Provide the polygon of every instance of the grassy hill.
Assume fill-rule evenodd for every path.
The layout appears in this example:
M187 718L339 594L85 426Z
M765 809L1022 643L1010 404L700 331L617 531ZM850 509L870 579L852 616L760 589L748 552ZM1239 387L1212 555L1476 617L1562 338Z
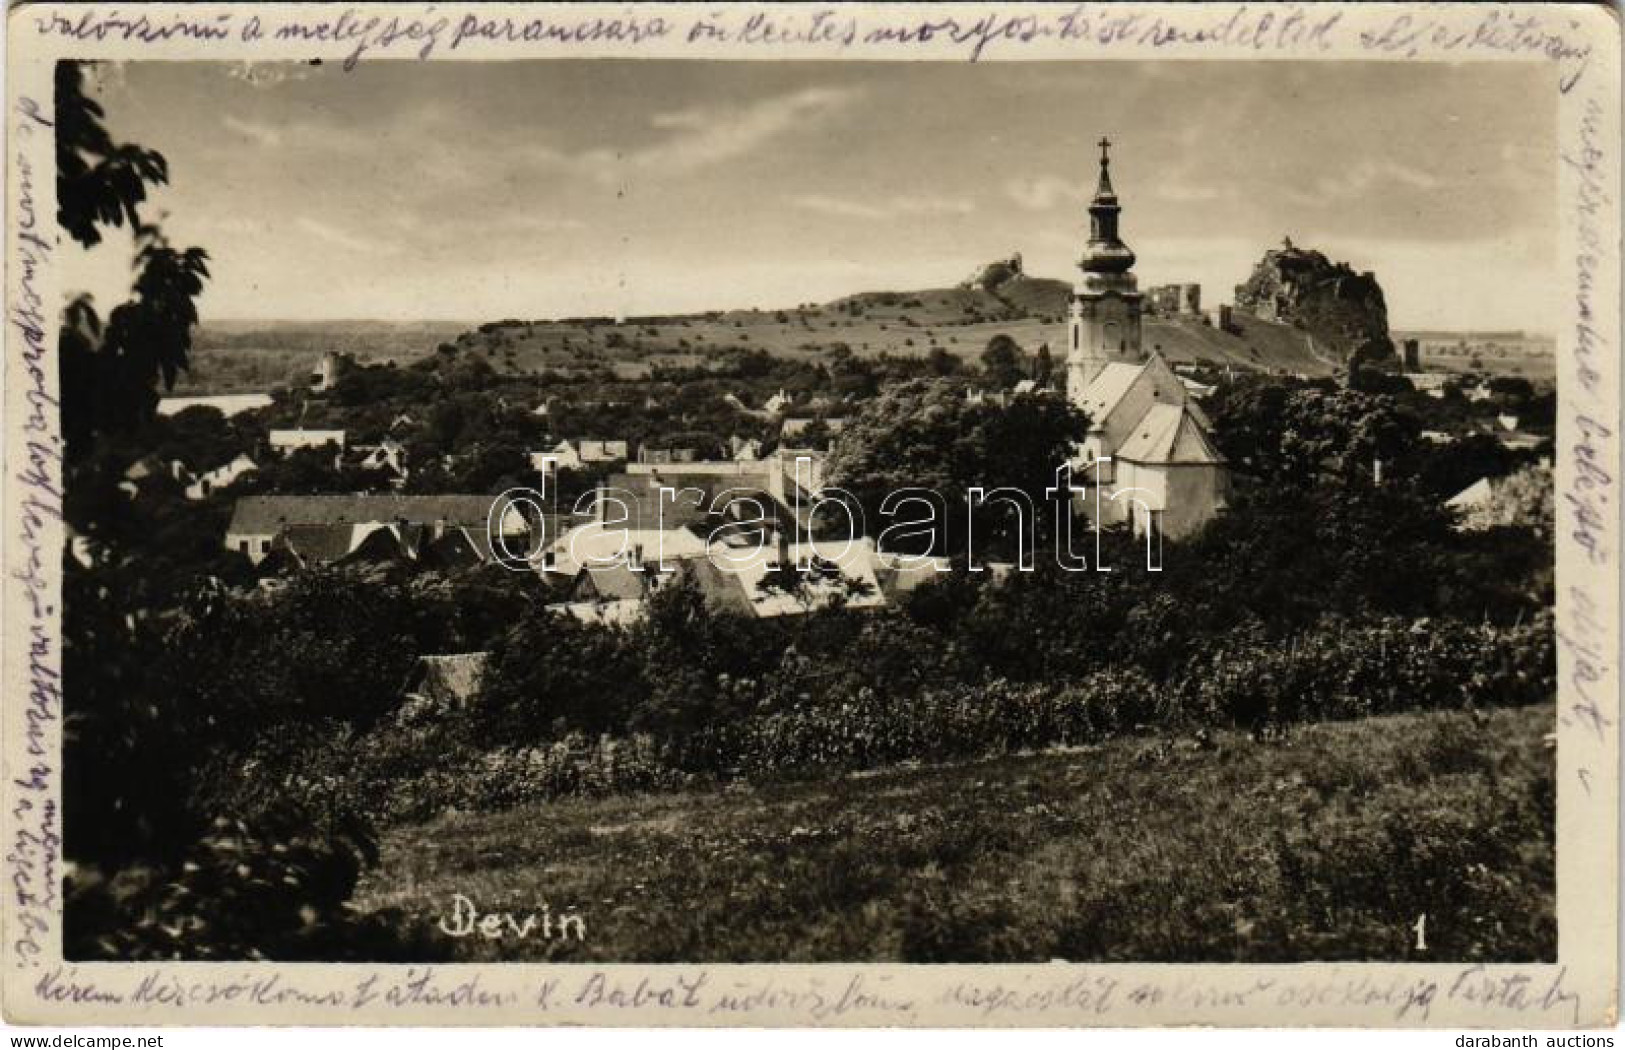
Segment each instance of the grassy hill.
M491 814L459 814L387 834L380 866L366 876L354 902L365 911L395 906L428 932L463 893L482 910L574 912L587 924L585 941L469 937L451 942L459 960L890 962L1053 961L1551 960L1554 956L1554 755L1542 738L1555 727L1551 704L1483 713L1431 712L1300 727L1286 743L1258 744L1239 734L1219 734L1214 747L1136 737L1089 749L824 779L649 796L559 802ZM1427 948L1418 950L1414 926L1425 914Z
M1022 276L1000 284L996 291L962 287L860 293L821 304L806 304L780 310L739 310L670 317L632 318L619 325L608 319L493 323L463 334L455 341L463 350L485 355L499 371L528 375L546 369L635 361L666 354L713 355L732 348L760 349L781 357L817 357L842 344L860 355L923 356L938 348L973 361L995 335L1006 334L1031 351L1046 342L1057 355L1065 353L1065 319L1071 288L1062 281ZM1335 366L1319 355L1308 336L1288 326L1240 316L1236 334L1213 329L1192 318L1147 318L1144 341L1175 361L1227 365L1242 369L1329 374Z
M973 361L995 335L1008 334L1030 352L1047 343L1058 358L1065 355L1068 283L1019 275L991 291L961 287L859 293L821 304L808 303L782 309L745 309L659 317L534 320L509 319L470 326L454 322L209 322L200 329L193 372L183 379L176 393L229 393L300 382L326 349L351 353L364 363L413 360L432 353L444 341L487 359L500 374L521 375L594 366L633 368L640 362L715 357L730 349L762 350L779 357L816 359L842 344L861 356L925 356L936 348ZM1159 348L1171 360L1255 370L1329 374L1334 366L1318 355L1309 338L1297 329L1237 314L1238 333L1221 332L1191 318L1146 318L1145 346Z

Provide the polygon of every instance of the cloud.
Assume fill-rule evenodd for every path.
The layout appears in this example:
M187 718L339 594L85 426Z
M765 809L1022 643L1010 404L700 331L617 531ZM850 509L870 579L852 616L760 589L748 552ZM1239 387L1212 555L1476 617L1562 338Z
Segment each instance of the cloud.
M648 126L667 135L651 143L636 148L616 149L600 147L572 155L541 143L528 143L519 153L529 164L588 177L604 185L613 185L630 172L664 176L689 174L750 156L785 134L814 123L851 105L862 95L858 89L845 87L813 87L747 104L698 106L654 114L648 118Z
M896 196L887 200L868 202L837 198L819 194L807 194L791 198L790 203L797 208L832 217L871 220L880 220L898 217L936 215L968 215L975 211L975 206L969 201L956 198L909 196Z
M650 126L680 133L628 158L637 165L665 170L692 171L744 156L782 134L805 123L844 109L861 94L854 88L811 87L793 93L771 97L745 106L697 107L651 116Z
M230 115L224 115L221 121L227 129L254 142L264 148L275 148L282 144L281 132L270 126L243 120Z
M1063 202L1077 202L1082 200L1082 192L1077 182L1057 176L1047 175L1013 179L1006 183L1005 190L1008 197L1019 206L1025 209L1036 211L1048 210Z
M372 254L383 254L393 251L393 245L350 232L335 226L307 216L300 216L294 224L306 233L328 243L350 251Z
M1286 191L1287 198L1299 204L1321 204L1359 199L1376 190L1401 189L1428 192L1444 187L1444 180L1426 171L1389 159L1363 159L1338 173L1318 178L1309 189L1291 188Z

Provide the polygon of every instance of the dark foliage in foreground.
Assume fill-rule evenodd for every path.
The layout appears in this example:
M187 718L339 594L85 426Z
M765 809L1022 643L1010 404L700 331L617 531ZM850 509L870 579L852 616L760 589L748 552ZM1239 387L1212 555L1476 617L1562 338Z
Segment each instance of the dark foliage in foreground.
M179 959L211 961L254 960L390 961L435 959L443 948L425 936L405 937L400 914L383 908L363 914L348 905L364 865L378 860L370 831L358 826L336 833L312 834L308 820L285 816L248 823L220 818L189 850L183 863L173 870L135 862L108 878L95 868L76 869L68 878L64 954L69 959L136 961Z

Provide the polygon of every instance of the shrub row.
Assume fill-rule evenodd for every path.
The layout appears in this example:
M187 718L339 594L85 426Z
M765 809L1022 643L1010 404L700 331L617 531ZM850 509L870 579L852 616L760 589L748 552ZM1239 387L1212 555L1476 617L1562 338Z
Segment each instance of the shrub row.
M1461 709L1542 702L1555 694L1555 655L1551 619L1546 615L1514 628L1385 619L1356 624L1329 622L1295 639L1274 643L1247 630L1194 659L1168 682L1158 683L1135 668L1111 667L1057 686L993 680L890 694L865 686L846 702L813 704L762 713L707 728L675 746L646 737L585 739L576 733L549 746L484 752L471 748L448 750L414 777L402 763L392 765L390 790L367 789L367 795L388 800L381 817L423 816L445 808L490 810L556 797L668 790L708 775L760 777L822 769L861 769L912 761L937 762L1055 746L1086 745L1137 732L1198 732L1208 728L1240 728L1259 733L1300 721L1342 719L1414 709ZM358 772L383 787L364 741Z

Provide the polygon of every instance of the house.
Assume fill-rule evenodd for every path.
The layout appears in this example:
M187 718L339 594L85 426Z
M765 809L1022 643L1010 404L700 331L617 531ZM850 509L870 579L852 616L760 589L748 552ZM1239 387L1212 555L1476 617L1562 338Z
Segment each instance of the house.
M688 547L680 557L668 557L669 572L657 572L648 564L642 573L620 565L580 570L566 601L547 607L586 622L626 624L642 617L650 594L677 579L688 578L697 585L709 605L758 618L803 614L836 603L855 609L884 607L886 599L876 574L877 560L873 540L861 538L850 541L781 543L775 548L761 548L745 553L717 544ZM777 586L765 582L777 578L780 566L802 566Z
M629 443L624 440L611 440L581 439L578 444L581 463L602 463L623 462L629 458Z
M874 541L866 536L850 540L784 543L775 550L761 550L753 557L741 559L733 552L710 551L707 561L726 579L731 579L744 596L745 606L755 616L765 618L806 612L838 602L855 609L880 607L887 604L875 572L877 562ZM786 565L815 567L803 577L800 590L793 592L764 585L775 571Z
M185 495L190 500L201 500L218 490L232 484L241 477L257 470L257 464L245 453L240 453L230 461L198 476L187 485Z
M191 483L192 473L182 461L175 459L166 463L156 455L150 454L133 462L126 469L118 486L129 498L134 499L145 484L155 478L166 476L184 486Z
M810 517L822 477L824 454L817 451L786 449L761 459L708 461L665 464L629 464L626 473L608 478L608 485L636 496L638 520L646 522L665 521L668 527L708 525L723 526L741 510L758 510L776 527L802 535L811 525ZM661 488L672 490L661 504ZM681 507L673 496L680 494L683 498ZM664 516L655 514L663 506Z
M561 440L549 450L540 452L528 452L527 456L532 470L540 474L548 474L551 465L551 470L580 470L583 465L583 458L577 447L568 440Z
M730 454L735 461L744 462L760 460L763 446L762 441L756 438L745 438L735 435L729 437L729 448Z
M532 562L532 567L540 572L568 578L574 583L585 570L629 562L638 566L668 564L705 553L706 543L696 532L686 527L634 527L635 523L623 523L612 517L609 522L590 521L567 528L556 534L550 532L543 550Z
M1453 377L1450 373L1440 372L1420 372L1408 371L1401 374L1402 378L1409 382L1415 391L1424 393L1437 398L1442 398L1445 393L1446 386Z
M1013 395L1029 395L1037 392L1039 387L1036 381L1032 379L1024 379L1017 382L1012 391Z
M496 531L519 551L530 528L519 508L509 503L498 508L498 496L477 494L409 495L385 494L292 496L286 495L246 496L238 499L225 538L225 548L244 554L256 565L272 551L275 540L286 534L284 546L299 565L337 561L355 552L374 530L386 526L404 555L415 558L424 546L458 530L485 538L485 542L470 541L490 559L491 519L497 518Z
M404 483L408 476L405 446L398 441L387 438L375 445L355 445L351 450L353 464L363 470L379 472L392 475L392 483L398 486Z
M770 416L776 416L784 412L792 403L792 399L786 395L785 390L781 389L764 403L763 410Z
M301 449L331 447L340 452L345 448L346 431L335 429L271 429L268 435L269 446L273 451L284 454Z
M417 563L424 568L443 570L460 570L496 562L497 558L485 528L466 525L448 525L444 530L421 541L417 550Z
M645 464L658 464L689 463L695 462L699 457L699 451L692 447L659 447L645 444L639 448L638 462Z
M1488 477L1482 477L1446 501L1445 506L1453 510L1464 513L1485 507L1489 504L1494 494L1494 485Z
M488 652L463 653L419 656L402 689L402 699L416 710L439 713L466 709L478 695L484 679L489 658Z

